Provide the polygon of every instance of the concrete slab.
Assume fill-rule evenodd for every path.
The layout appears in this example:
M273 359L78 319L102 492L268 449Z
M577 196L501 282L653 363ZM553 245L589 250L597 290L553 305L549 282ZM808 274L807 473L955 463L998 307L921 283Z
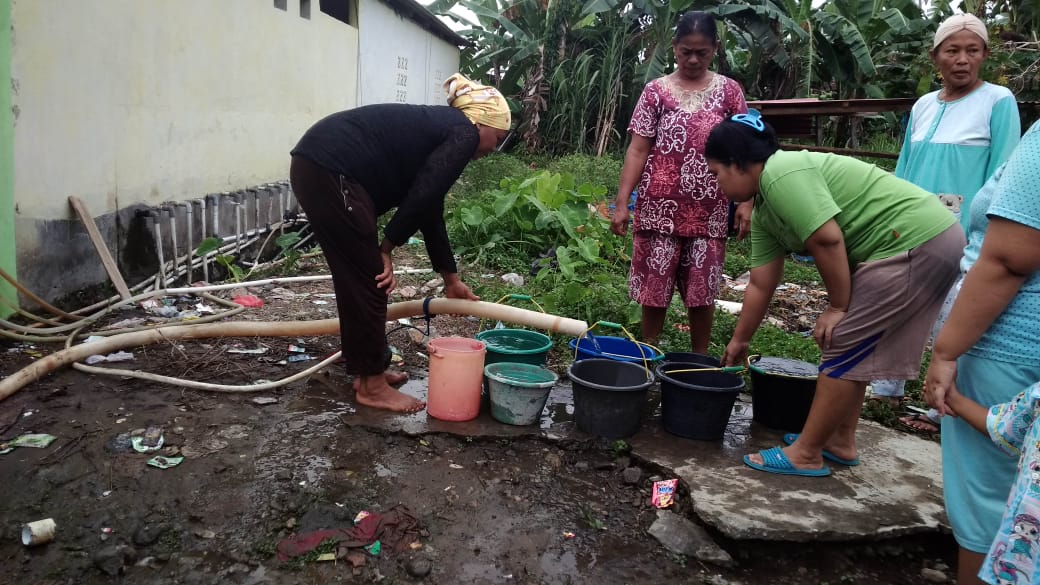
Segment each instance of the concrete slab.
M751 405L743 402L736 404L725 439L716 442L694 441L671 436L651 420L630 442L636 455L669 469L688 486L694 510L702 520L730 538L790 541L842 540L868 539L949 529L942 502L941 457L939 444L862 420L857 435L862 465L850 468L831 463L832 476L819 478L773 475L753 470L742 464L742 455L782 444L782 434L751 422Z
M753 424L750 397L742 396L735 406L723 441L696 441L670 435L661 426L659 394L652 390L645 410L643 428L628 440L634 457L669 470L688 487L694 510L701 520L730 538L797 541L873 539L907 534L949 530L942 503L941 458L939 444L862 420L858 432L862 465L852 468L831 464L832 476L823 478L780 476L755 471L743 465L742 455L781 444L782 433ZM573 405L570 384L562 383L554 388L539 424L526 427L509 426L491 419L486 404L476 420L464 422L439 421L422 412L411 415L398 415L360 407L350 408L338 399L324 398L336 402L345 423L413 435L440 433L474 437L513 437L532 436L552 440L586 440L594 438L574 428ZM424 378L413 378L401 390L425 400L427 387ZM342 396L324 376L315 376L310 383L329 386L328 396Z

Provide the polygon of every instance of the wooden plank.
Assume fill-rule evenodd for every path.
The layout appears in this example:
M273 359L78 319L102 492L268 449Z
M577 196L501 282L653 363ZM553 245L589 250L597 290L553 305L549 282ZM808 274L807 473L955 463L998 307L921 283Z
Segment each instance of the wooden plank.
M758 109L764 117L775 116L829 115L846 115L860 113L874 113L907 111L911 109L917 98L886 98L884 99L858 99L809 101L803 100L777 100L754 102L748 102L749 107Z
M784 150L796 151L801 150L805 150L814 152L831 153L849 156L854 156L891 159L898 159L899 154L897 153L870 151L853 149L829 147L809 145L791 144L785 144L781 143L780 148Z
M69 196L68 200L82 222L92 242L102 261L104 267L117 291L123 299L129 299L131 294L118 268L114 259L108 249L93 219L82 200L74 196Z

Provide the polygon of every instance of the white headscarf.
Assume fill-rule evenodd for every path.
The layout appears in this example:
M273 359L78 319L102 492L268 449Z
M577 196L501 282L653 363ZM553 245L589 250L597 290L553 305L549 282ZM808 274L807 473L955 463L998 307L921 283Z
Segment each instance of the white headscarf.
M937 48L941 43L954 34L963 30L967 30L974 33L982 39L984 43L988 43L988 32L984 23L976 16L969 14L958 14L948 18L940 24L935 34L933 41L933 50Z

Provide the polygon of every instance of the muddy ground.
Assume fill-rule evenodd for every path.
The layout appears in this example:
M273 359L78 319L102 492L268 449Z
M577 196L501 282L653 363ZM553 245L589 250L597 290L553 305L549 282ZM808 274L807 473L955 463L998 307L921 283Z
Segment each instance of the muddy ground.
M347 378L336 365L309 379L260 395L277 397L276 404L255 404L256 394L220 394L183 390L169 385L63 370L32 384L0 404L0 441L29 432L50 433L58 438L46 449L20 448L0 457L0 566L0 583L48 584L139 583L143 584L458 583L565 583L866 584L919 582L924 567L952 574L954 544L948 536L935 535L867 543L803 544L717 540L737 560L734 567L713 567L668 552L646 533L656 514L650 503L650 480L670 475L628 455L611 442L592 438L558 443L539 438L493 439L436 434L413 436L381 432L360 425ZM110 365L232 385L282 377L308 366L308 362L281 364L291 343L320 358L338 348L336 337L292 339L214 339L132 349L135 360ZM385 549L356 568L345 560L317 562L317 552L284 564L274 554L280 539L319 528L350 528L358 511L385 512L400 504L414 513L422 528L397 551ZM244 316L260 320L313 319L335 315L330 282L285 287L307 295L277 300L273 287L252 291L268 303ZM163 428L164 454L185 456L180 466L163 470L145 465L155 453L136 453L125 444L126 434L153 426ZM8 375L57 346L0 341L0 374ZM30 549L20 543L21 524L53 517L59 526L53 543ZM425 375L421 348L401 331L390 338L415 376ZM436 317L434 324L440 334L474 334L479 324L460 317ZM629 465L641 468L640 481L628 485L621 475ZM269 345L266 354L228 354L228 348L249 349ZM406 280L418 288L431 277L419 275ZM113 316L112 320L145 314L136 309ZM690 514L681 491L676 512Z

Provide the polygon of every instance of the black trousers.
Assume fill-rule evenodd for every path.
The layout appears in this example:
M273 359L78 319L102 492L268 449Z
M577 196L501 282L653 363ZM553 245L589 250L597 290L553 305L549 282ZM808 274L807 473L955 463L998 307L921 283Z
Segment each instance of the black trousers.
M377 288L375 278L383 270L374 208L371 198L359 184L299 156L292 156L290 170L290 182L295 195L306 214L314 234L322 249L331 271L337 304L342 349L346 364L347 373L357 375L378 375L386 369L385 355L387 348L385 334L387 295L384 289Z

